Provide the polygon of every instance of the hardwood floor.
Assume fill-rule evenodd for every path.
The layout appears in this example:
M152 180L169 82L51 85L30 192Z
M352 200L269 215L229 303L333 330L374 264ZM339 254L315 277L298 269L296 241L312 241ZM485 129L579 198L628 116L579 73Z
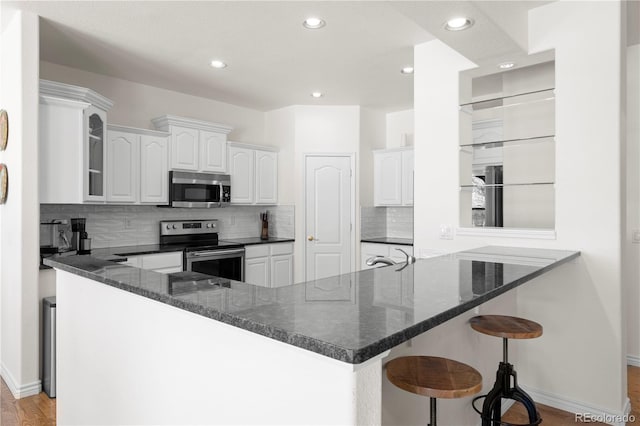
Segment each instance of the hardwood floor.
M630 399L632 408L631 414L635 416L635 422L631 423L627 423L627 425L640 425L640 367L635 367L627 366L628 378L628 395ZM561 426L576 425L575 416L574 414L566 412L540 404L536 404L543 420L543 424L557 426ZM529 422L526 416L526 412L521 405L516 404L506 413L502 420L509 422L525 424ZM604 425L604 423L587 423L590 425Z
M0 425L5 426L55 426L56 404L55 399L50 399L43 393L31 397L15 400L4 381L0 380L0 402L1 406L0 417ZM640 425L640 367L628 367L628 392L632 407L632 414L636 417L635 425ZM539 404L537 405L543 419L543 424L551 426L563 426L576 425L574 414L569 413ZM514 405L504 417L504 421L516 423L527 423L524 410ZM602 425L602 423L588 423L592 425Z
M0 380L0 425L5 426L54 426L56 423L56 400L48 398L44 393L18 400L14 399L12 394L3 380Z

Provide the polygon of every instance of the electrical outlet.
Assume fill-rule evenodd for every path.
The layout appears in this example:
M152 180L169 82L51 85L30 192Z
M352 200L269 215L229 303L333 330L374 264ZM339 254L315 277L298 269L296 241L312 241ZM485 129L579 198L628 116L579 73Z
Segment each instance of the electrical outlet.
M440 224L440 239L448 240L452 240L453 238L453 231L451 225L442 224L441 226Z
M640 244L640 230L636 229L635 228L632 232L632 243L636 244Z
M127 229L132 229L133 227L132 221L131 218L127 217L125 217L124 220L124 228Z

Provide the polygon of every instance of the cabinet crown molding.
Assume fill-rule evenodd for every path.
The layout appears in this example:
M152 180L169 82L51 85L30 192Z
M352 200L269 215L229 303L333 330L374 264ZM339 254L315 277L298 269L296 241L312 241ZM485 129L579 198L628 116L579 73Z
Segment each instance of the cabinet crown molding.
M372 150L373 153L381 153L392 152L409 151L414 150L414 146L402 146L404 147L399 147L380 149Z
M232 141L228 141L227 144L228 146L233 147L249 149L258 150L260 151L279 152L279 150L277 147L261 145L244 143Z
M56 97L69 99L77 101L86 102L99 108L107 112L114 104L111 100L88 88L40 79L40 95L48 95L52 97Z
M182 126L202 130L215 132L219 133L228 134L233 130L233 127L227 125L215 123L189 118L171 115L167 115L158 117L151 120L154 126L159 130L168 131L170 126Z
M113 124L108 124L106 128L110 131L118 131L128 133L132 133L142 135L154 136L159 137L167 137L171 135L168 132L131 127Z

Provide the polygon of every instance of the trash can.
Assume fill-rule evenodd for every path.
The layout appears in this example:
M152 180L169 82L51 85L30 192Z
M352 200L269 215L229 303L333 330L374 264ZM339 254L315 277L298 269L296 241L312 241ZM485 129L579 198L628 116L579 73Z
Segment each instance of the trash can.
M43 379L43 391L51 398L56 398L56 297L43 298L43 365L42 369Z

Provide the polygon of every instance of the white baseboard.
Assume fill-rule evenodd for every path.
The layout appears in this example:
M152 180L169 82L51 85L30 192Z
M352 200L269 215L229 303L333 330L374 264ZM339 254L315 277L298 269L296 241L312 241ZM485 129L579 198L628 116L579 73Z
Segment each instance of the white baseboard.
M631 407L630 401L627 397L623 412L614 412L597 407L590 406L578 401L573 400L547 392L522 386L525 391L533 398L535 402L572 413L587 414L596 418L596 420L605 423L616 426L625 426L624 418L630 413Z
M39 394L41 391L41 381L39 380L27 384L19 385L13 376L5 366L4 364L0 364L0 375L7 385L9 389L13 395L15 399L20 399L22 398Z
M640 367L640 356L631 355L627 355L627 364L632 366L639 367Z

